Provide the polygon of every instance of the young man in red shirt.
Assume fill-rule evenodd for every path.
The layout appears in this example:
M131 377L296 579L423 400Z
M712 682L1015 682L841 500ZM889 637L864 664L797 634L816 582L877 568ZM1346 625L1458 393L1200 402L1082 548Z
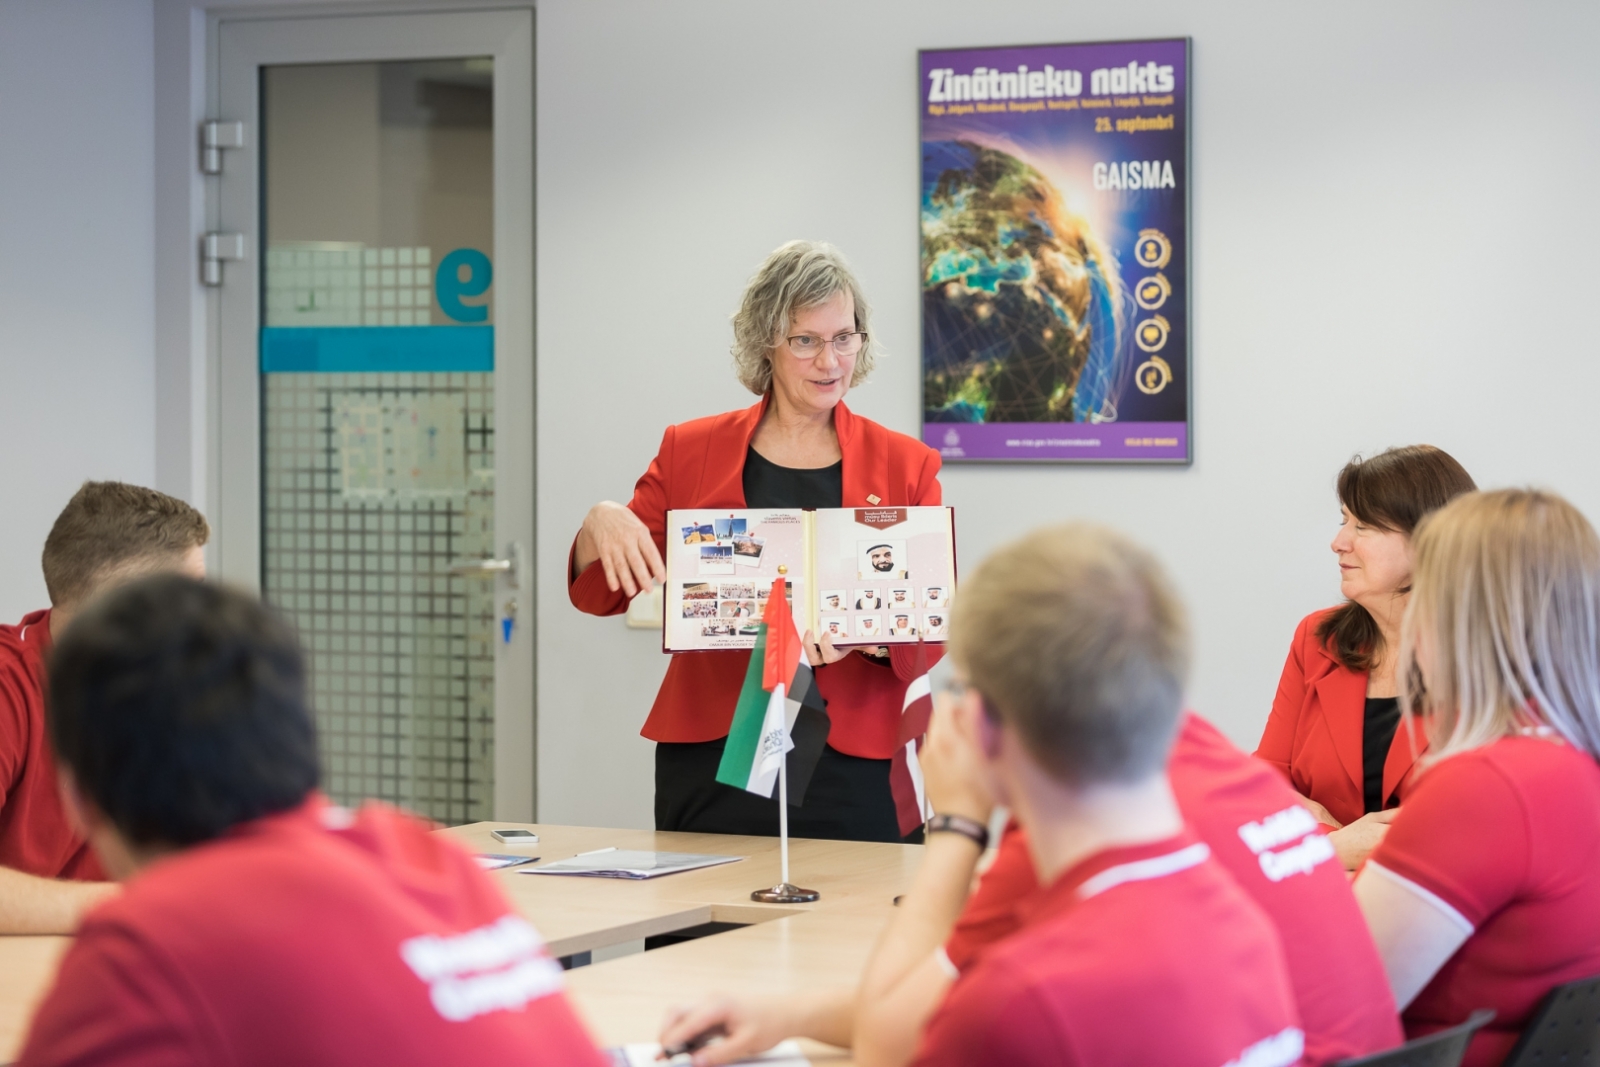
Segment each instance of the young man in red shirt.
M245 594L176 575L162 575L113 591L83 613L63 637L51 662L51 737L63 768L64 792L106 868L126 889L87 915L17 1061L23 1065L252 1065L517 1063L603 1067L603 1060L561 993L561 969L532 927L516 915L470 854L410 816L373 804L356 813L332 806L319 795L317 746L298 643L286 622Z
M16 626L0 625L0 934L71 933L85 909L114 891L82 836L70 826L62 810L56 771L45 729L45 674L51 647L75 614L95 596L120 583L152 572L172 570L203 576L203 548L210 534L204 517L186 503L153 490L117 482L87 482L79 489L54 523L44 547L41 566L53 607L27 614Z
M954 709L942 706L923 752L928 788L937 810L917 880L873 954L855 1003L818 997L783 1021L824 1040L854 1043L858 1063L905 1063L922 1032L918 1063L1033 1063L1294 1064L1304 1047L1280 945L1269 921L1211 857L1211 848L1186 828L1163 770L1178 714L1188 649L1181 609L1152 560L1119 537L1093 528L1067 527L1038 532L989 559L965 585L952 622L952 656L973 682ZM950 933L987 834L982 825L997 789L1032 832L1030 851L1037 891L1022 924L1008 910L1006 936L957 976L940 970L934 951ZM737 1045L770 1043L770 1006L725 1001L673 1019L662 1039L670 1044L718 1022L731 1032L729 1040L700 1054L701 1062L724 1062Z

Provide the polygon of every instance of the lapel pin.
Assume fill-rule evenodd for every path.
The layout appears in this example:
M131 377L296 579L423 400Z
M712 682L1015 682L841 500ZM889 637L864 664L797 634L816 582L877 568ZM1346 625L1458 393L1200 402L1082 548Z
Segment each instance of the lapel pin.
M874 494L869 494L866 499L869 504L876 505L880 503L880 497Z

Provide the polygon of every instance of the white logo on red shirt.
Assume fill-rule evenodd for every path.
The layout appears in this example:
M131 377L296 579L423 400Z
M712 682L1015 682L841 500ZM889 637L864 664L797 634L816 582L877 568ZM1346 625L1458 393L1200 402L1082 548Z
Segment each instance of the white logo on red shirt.
M1244 1050L1238 1058L1230 1061L1225 1067L1289 1067L1300 1062L1304 1049L1304 1034L1300 1029L1291 1027L1258 1042Z
M1299 805L1293 805L1260 821L1247 823L1238 829L1239 836L1257 857L1262 871L1271 882L1278 882L1295 874L1308 874L1318 865L1336 855L1332 842L1326 835L1319 833L1317 820L1307 809ZM1271 849L1298 839L1298 844L1274 853Z
M400 955L418 977L430 986L431 1002L442 1017L457 1023L491 1011L521 1009L529 1002L559 990L563 976L559 964L543 953L543 941L533 927L517 916L508 914L494 923L454 936L424 935L408 939L399 946Z

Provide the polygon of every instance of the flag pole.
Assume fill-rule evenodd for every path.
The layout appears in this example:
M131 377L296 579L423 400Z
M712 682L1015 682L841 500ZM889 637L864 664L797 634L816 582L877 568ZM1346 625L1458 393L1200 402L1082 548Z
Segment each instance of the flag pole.
M778 775L777 796L779 808L780 838L780 860L781 878L780 883L770 888L757 890L751 893L751 899L758 902L784 904L816 902L821 894L814 890L797 887L789 882L789 852L787 804L787 759L780 766Z
M821 897L817 891L798 887L790 883L789 876L787 777L787 753L780 762L777 780L777 797L779 813L780 843L780 883L770 888L757 890L751 893L751 899L758 902L784 904L816 902ZM787 573L787 567L781 564L778 569L781 576Z
M779 770L778 783L780 826L781 884L789 885L789 868L787 798L787 760L785 759Z

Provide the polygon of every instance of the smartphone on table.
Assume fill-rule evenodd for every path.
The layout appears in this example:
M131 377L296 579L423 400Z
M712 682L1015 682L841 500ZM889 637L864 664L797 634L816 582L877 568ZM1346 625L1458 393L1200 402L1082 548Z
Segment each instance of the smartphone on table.
M495 829L491 831L491 836L497 840L507 844L520 845L534 845L539 843L539 836L534 832L522 829Z

